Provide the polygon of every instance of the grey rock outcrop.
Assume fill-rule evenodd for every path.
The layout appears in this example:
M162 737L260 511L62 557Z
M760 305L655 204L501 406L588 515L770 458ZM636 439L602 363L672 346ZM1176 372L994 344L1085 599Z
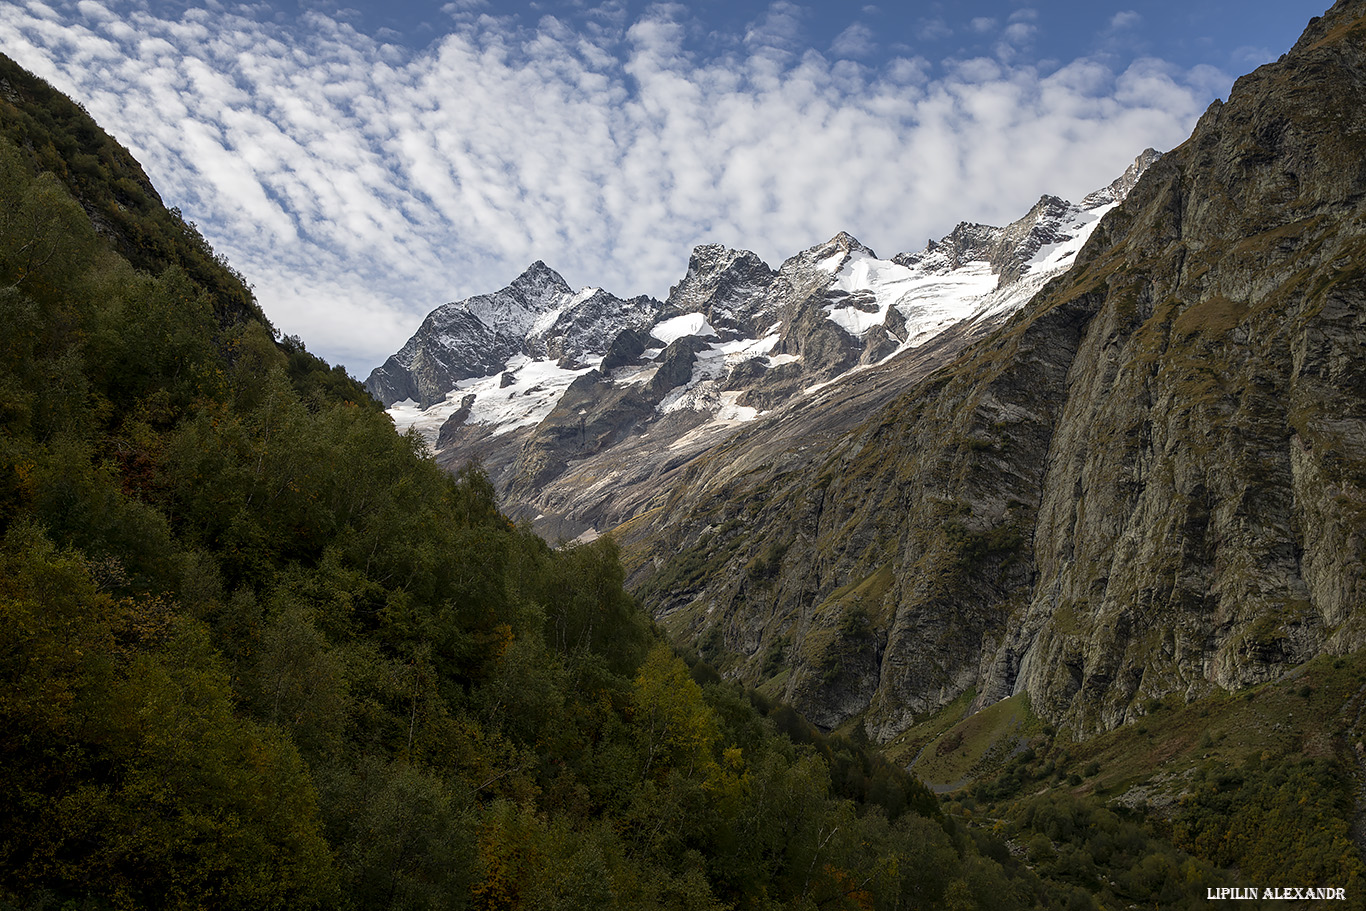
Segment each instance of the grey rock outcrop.
M385 406L411 398L425 408L439 401L462 379L497 372L521 348L514 340L502 337L470 312L451 304L428 315L418 331L401 350L372 372L365 384L368 391ZM459 344L451 344L452 339L459 339Z
M765 306L766 296L775 274L755 253L731 249L718 244L697 246L692 252L684 279L670 289L666 304L668 314L701 313L723 338L758 338L769 328L774 313Z
M1003 650L1005 663L1020 662L1014 689L1028 691L1042 710L1085 731L1111 727L1141 713L1146 700L1260 683L1323 651L1340 652L1366 644L1366 376L1366 102L1366 5L1340 2L1281 60L1239 80L1227 104L1211 106L1186 144L1150 170L1118 217L1108 222L1082 273L1049 300L1077 302L1087 322L1067 378L1067 401L1058 417L1035 528L1036 583L1022 622Z

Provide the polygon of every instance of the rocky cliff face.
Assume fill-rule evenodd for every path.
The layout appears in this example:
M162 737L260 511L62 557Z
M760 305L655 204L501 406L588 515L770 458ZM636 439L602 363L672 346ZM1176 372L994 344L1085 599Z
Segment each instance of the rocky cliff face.
M1104 226L1085 268L1041 302L1041 307L1078 307L1085 324L1066 378L1066 398L1053 435L1034 535L1037 575L1029 607L1000 655L1002 684L1018 660L1014 689L1026 689L1047 712L1087 730L1112 726L1140 711L1143 699L1258 683L1323 650L1340 651L1361 645L1366 549L1366 239L1366 4L1341 2L1280 61L1238 81L1228 103L1210 108L1185 146L1153 167L1120 214Z
M1052 282L1001 329L941 363L904 364L909 390L836 439L748 430L690 464L651 505L619 530L637 589L678 638L692 640L727 672L789 700L827 728L859 718L870 735L884 740L969 690L980 705L1023 690L1044 715L1081 733L1111 727L1142 714L1153 699L1255 684L1321 651L1342 652L1366 641L1360 606L1366 598L1366 103L1366 4L1340 1L1282 60L1238 81L1227 103L1212 105L1188 142L1115 189L1129 197L1100 223L1069 274ZM967 225L902 264L953 263L1026 244L1027 238ZM1045 198L1031 215L1047 222L1055 205Z
M733 250L715 243L696 247L690 257L687 272L682 280L669 291L666 309L670 316L700 312L722 337L739 338L760 338L770 327L773 314L765 307L766 294L775 274L758 256L749 251Z

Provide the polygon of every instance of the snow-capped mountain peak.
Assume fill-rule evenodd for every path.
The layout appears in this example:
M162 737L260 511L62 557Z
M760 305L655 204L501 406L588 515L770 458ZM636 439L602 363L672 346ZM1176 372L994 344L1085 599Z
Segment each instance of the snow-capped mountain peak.
M491 330L515 336L527 336L541 317L548 313L564 307L574 293L560 275L540 261L536 261L506 288L491 294L475 296L459 304Z
M538 259L512 281L507 290L527 302L552 300L564 294L572 291L561 275Z
M828 272L837 273L851 257L860 255L875 259L877 255L857 239L845 231L841 231L828 241L808 250L807 254L816 261L818 267Z

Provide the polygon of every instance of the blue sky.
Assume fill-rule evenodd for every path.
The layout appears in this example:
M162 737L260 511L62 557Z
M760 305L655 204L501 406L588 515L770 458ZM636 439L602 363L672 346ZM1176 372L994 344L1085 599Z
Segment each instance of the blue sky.
M1187 0L1146 0L1142 2L1001 2L793 3L780 5L752 0L706 0L681 4L677 18L687 24L685 47L703 55L733 47L767 19L786 18L783 30L794 47L848 56L874 66L896 56L923 56L930 60L990 55L996 51L1003 29L1012 24L1028 27L1029 41L1024 53L1034 60L1067 61L1086 54L1124 61L1150 54L1183 67L1207 64L1238 73L1267 61L1287 49L1286 36L1297 36L1309 17L1321 13L1326 0L1307 2L1191 2ZM532 26L548 15L570 23L594 23L610 27L639 20L653 4L645 2L597 3L548 1L444 4L398 1L363 5L329 2L302 3L286 15L305 8L345 17L360 30L412 48L422 48L449 30L450 20L464 14L502 16L520 26Z
M684 4L628 2L416 2L190 3L159 0L12 0L0 6L0 49L78 100L137 156L169 205L177 205L255 286L259 300L278 327L361 377L401 345L427 312L443 302L502 287L536 258L546 261L574 285L662 297L683 274L692 245L714 241L754 250L772 264L846 229L884 256L919 248L963 220L1000 224L1019 216L1044 192L1075 199L1109 182L1144 148L1179 145L1210 101L1226 95L1235 77L1283 54L1327 1L1110 3L998 2L844 4L713 0Z

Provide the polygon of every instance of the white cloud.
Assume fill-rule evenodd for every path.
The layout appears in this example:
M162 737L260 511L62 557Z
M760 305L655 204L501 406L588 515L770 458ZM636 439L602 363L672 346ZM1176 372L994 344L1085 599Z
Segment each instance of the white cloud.
M941 40L953 36L953 29L941 18L920 21L918 28L918 35L922 40L931 41Z
M870 55L876 48L873 32L868 26L855 22L843 30L832 42L831 49L833 54L843 57L860 57Z
M1131 10L1125 10L1114 14L1110 21L1110 29L1117 31L1123 29L1127 29L1136 27L1142 22L1142 17L1138 12Z
M700 59L685 46L686 9L657 5L630 22L619 3L602 3L591 28L548 17L531 28L476 14L486 4L464 0L446 6L457 25L417 53L367 38L345 20L315 12L293 27L230 10L161 19L135 0L0 6L0 44L23 64L77 98L140 159L169 204L178 205L255 285L262 305L279 327L362 376L401 345L427 312L441 302L502 287L534 259L544 259L574 284L662 296L683 273L693 244L715 241L754 250L771 263L847 229L885 255L919 247L963 219L999 223L1020 215L1045 191L1075 198L1112 180L1143 147L1176 145L1228 77L1207 68L1184 72L1148 59L1116 73L1098 60L1081 59L1047 74L1005 58L964 60L942 68L909 54L876 69L802 48L799 7L775 2L724 58ZM830 48L838 57L873 39L847 30ZM1029 16L1016 16L1006 29L1033 29ZM1005 40L1029 41L1022 30L1005 32Z
M921 57L910 58L898 57L889 61L885 68L885 74L887 79L895 84L906 86L927 82L932 67L929 61Z
M997 55L1003 60L1012 60L1017 56L1020 50L1029 47L1037 31L1037 27L1028 22L1016 21L1008 25L1003 32L996 48Z
M776 0L769 7L764 16L750 25L745 34L745 44L753 49L763 48L794 53L800 49L801 23L804 13L803 8L785 0ZM646 14L655 16L670 12L657 5Z

